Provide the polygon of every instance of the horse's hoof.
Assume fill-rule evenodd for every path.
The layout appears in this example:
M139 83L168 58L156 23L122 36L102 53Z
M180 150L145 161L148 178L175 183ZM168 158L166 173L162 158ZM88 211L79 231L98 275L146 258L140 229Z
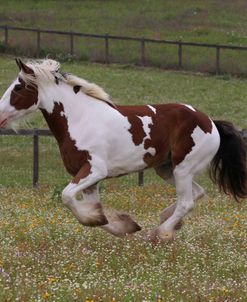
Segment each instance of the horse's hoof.
M108 224L108 220L105 215L103 211L102 205L99 203L82 202L82 206L77 213L77 218L80 223L85 226L95 227L98 226L102 226Z
M154 228L156 229L150 231L147 235L147 240L154 246L159 245L157 244L167 243L173 241L175 238L175 232L173 231L169 231L161 232L158 228Z
M107 211L106 214L108 222L109 223L103 226L102 225L102 229L118 237L125 237L126 235L134 233L141 230L141 228L128 214L124 213L116 212L118 211L111 212Z
M104 215L99 215L96 217L92 218L90 217L86 219L80 220L79 223L85 226L94 227L107 225L108 223L108 221L105 215L103 214Z
M164 232L160 234L159 233L159 238L160 238L162 242L170 242L174 240L175 238L175 232L173 231L168 231Z

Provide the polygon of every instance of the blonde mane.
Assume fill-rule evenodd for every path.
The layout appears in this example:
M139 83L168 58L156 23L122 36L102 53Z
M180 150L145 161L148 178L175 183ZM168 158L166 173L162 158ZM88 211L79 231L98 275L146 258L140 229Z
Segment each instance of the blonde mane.
M48 59L40 60L28 61L26 65L32 69L35 75L30 74L22 73L23 80L28 83L32 85L36 85L40 81L44 82L51 81L60 81L64 82L73 87L76 86L84 93L96 99L107 103L113 106L115 106L110 97L102 88L94 83L91 83L87 81L72 74L60 73L60 63L54 60Z

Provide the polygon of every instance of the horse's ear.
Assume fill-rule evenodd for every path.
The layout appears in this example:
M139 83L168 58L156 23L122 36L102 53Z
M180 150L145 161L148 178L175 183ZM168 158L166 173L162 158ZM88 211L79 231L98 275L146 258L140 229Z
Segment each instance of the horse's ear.
M15 58L16 63L19 68L20 71L21 69L21 65L20 67L19 59L17 58Z
M19 67L20 71L22 71L27 74L34 74L34 72L31 68L21 61L21 59L16 59L17 66Z

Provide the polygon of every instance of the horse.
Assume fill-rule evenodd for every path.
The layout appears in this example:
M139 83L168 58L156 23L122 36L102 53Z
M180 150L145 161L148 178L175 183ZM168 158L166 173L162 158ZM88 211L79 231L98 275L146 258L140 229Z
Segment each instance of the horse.
M89 226L97 226L110 233L119 237L134 233L142 229L139 225L129 214L116 211L108 211L101 205L99 190L99 182L104 179L124 175L152 167L161 178L175 186L176 190L176 202L163 210L160 216L160 224L147 232L147 236L151 242L165 242L175 239L176 230L181 227L183 218L192 210L196 201L205 195L204 189L194 181L194 177L208 167L212 179L219 187L223 191L238 200L247 197L246 147L237 129L230 122L222 121L214 121L205 114L190 105L179 103L123 106L115 104L107 93L100 87L72 74L64 73L60 70L60 63L54 60L48 59L24 62L19 59L15 59L19 69L18 76L2 96L0 103L0 128L11 127L12 123L29 114L39 109L43 115L58 144L64 165L72 179L62 192L62 201L82 225ZM77 193L82 193L83 201L77 200Z

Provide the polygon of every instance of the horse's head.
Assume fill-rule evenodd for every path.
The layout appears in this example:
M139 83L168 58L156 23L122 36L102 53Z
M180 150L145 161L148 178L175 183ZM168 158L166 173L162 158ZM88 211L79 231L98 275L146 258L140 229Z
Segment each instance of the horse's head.
M7 125L30 113L35 111L38 107L38 90L37 86L34 80L32 83L32 78L35 79L34 71L20 60L16 58L16 62L20 70L19 74L15 81L11 84L2 97L0 101L0 128L3 128Z

